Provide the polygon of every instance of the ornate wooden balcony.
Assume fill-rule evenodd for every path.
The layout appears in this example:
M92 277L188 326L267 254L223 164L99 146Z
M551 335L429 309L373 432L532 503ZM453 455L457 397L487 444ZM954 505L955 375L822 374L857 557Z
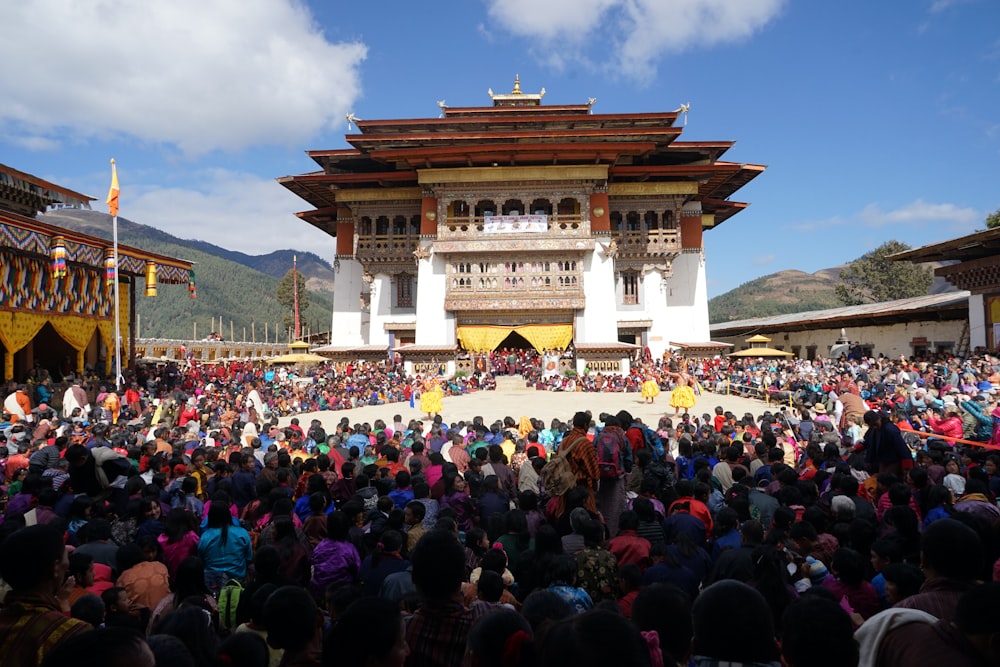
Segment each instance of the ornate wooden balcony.
M625 258L644 256L671 257L679 254L681 247L679 229L654 229L643 231L622 230L611 232L611 239L616 243L618 257Z
M367 262L389 262L414 261L413 252L419 247L419 235L413 234L411 235L383 235L359 236L357 245L356 256L361 260Z
M448 217L438 225L437 240L446 241L480 239L485 235L491 238L517 240L530 239L585 238L590 236L590 223L577 214L567 215L547 215L547 232L514 232L498 234L488 234L485 223L491 218L482 216Z
M512 273L448 273L446 289L446 307L450 310L493 310L501 307L520 308L582 308L585 300L582 274L576 271L537 273L524 272Z

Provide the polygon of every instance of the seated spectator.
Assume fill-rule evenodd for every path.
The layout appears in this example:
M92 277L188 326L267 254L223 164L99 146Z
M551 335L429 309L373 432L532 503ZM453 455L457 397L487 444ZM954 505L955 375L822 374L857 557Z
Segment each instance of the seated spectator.
M156 661L150 648L142 636L121 628L105 628L70 637L49 653L41 663L42 667L156 667Z
M324 616L307 590L298 586L284 586L274 591L267 599L263 607L264 624L267 630L267 640L269 645L283 651L283 655L281 665L318 665L322 654L322 639Z
M782 656L787 667L854 667L859 664L859 647L853 636L853 629L850 617L837 602L819 595L807 595L789 605L782 618ZM824 640L819 646L815 640L816 629L822 629Z
M728 580L716 583L703 590L693 605L692 614L693 639L692 643L693 665L717 665L725 662L743 664L766 665L776 667L780 664L778 646L775 640L775 631L770 610L764 597L757 591L743 583ZM735 609L739 610L741 623L726 623L720 621L731 616Z
M601 609L575 615L554 624L548 631L542 644L539 664L543 667L562 667L567 664L576 667L604 667L608 665L618 664L640 667L664 664L658 640L652 637L646 638L620 614Z
M0 576L10 588L0 612L0 646L5 647L4 662L13 665L38 665L50 653L62 644L91 630L91 626L80 620L66 616L70 605L65 604L69 589L64 586L68 563L68 559L61 532L53 526L39 525L20 529L9 535L0 547ZM56 596L65 587L62 597Z
M407 664L413 667L461 667L465 655L467 638L473 622L472 613L456 598L460 590L465 560L464 550L450 533L433 529L420 540L411 557L413 583L425 602L414 614L407 627L406 640L411 652ZM449 632L440 632L441 627L447 627Z
M323 652L323 665L364 665L395 666L402 665L409 654L410 650L405 638L405 631L398 605L390 601L374 597L369 597L355 601L338 617L325 642Z
M959 598L972 586L982 570L983 558L983 544L978 534L971 528L953 519L941 519L931 524L922 535L920 551L921 568L926 576L926 580L918 593L897 603L897 607L922 610L942 620L953 620Z

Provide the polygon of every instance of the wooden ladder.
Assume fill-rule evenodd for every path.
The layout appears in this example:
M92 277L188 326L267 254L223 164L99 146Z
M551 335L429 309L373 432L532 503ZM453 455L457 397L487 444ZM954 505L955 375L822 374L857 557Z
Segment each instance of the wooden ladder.
M964 358L964 357L968 356L970 345L970 329L969 320L965 319L961 333L957 342L955 352L956 356Z

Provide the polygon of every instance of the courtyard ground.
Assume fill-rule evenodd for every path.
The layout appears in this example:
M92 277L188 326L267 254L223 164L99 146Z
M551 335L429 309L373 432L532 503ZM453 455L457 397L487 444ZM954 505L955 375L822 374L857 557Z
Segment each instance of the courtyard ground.
M510 415L517 421L522 415L541 419L548 425L554 417L568 422L574 413L581 410L589 410L595 418L602 412L615 413L624 409L654 429L662 415L674 416L674 409L669 406L670 392L662 392L652 404L645 403L639 393L620 393L546 392L525 388L520 378L500 376L497 391L480 391L464 395L443 398L442 418L448 423L463 421L470 422L474 416L482 416L486 425ZM390 425L395 414L401 415L404 423L411 419L426 420L426 415L419 410L419 399L412 409L408 403L394 403L378 406L366 406L347 410L314 412L297 415L300 425L307 426L313 418L320 420L328 433L332 433L342 417L347 417L352 425L381 419ZM769 408L760 400L704 392L698 399L691 415L714 414L714 407L719 406L740 416L747 412L757 416ZM290 416L280 419L281 426L289 423Z

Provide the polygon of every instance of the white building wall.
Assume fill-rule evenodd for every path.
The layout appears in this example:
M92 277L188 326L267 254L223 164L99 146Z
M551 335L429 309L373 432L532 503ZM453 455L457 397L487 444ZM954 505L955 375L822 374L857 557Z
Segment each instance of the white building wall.
M846 328L846 334L851 343L873 346L873 354L896 358L902 355L908 357L913 355L912 338L927 338L927 349L934 351L939 343L957 344L963 325L961 320L900 323L896 324ZM816 356L825 357L840 334L840 328L824 328L801 332L775 333L764 333L767 337L772 338L771 347L791 352L795 346L800 347L800 358L807 358L807 347L816 345ZM723 336L718 334L712 339L733 344L733 352L750 346L744 341L749 335L733 336Z
M367 345L382 345L388 347L389 341L389 334L385 329L385 324L391 320L392 288L389 275L382 273L376 273L370 285L370 315L368 339Z
M335 277L332 320L331 327L331 344L338 346L360 346L365 344L362 323L361 297L362 287L362 266L357 260L345 258L339 260L340 268Z
M704 256L703 252L684 252L673 261L672 275L665 279L665 292L662 296L665 306L650 311L650 316L653 321L648 337L648 345L654 358L660 357L670 341L681 342L705 342L710 341L708 309L707 284ZM656 289L660 290L658 281L649 281L656 283Z
M435 253L428 258L419 260L418 266L416 304L416 319L418 323L416 338L416 345L452 345L456 342L455 319L454 313L445 310L444 306L446 291L446 264L443 258Z
M970 333L970 352L978 347L986 348L987 344L987 327L985 314L984 296L981 294L971 294L969 298L968 309L969 313Z
M577 313L575 325L575 342L580 343L603 343L616 342L618 338L616 311L616 302L614 260L607 256L605 246L598 241L594 251L584 256L584 290L586 297L585 308Z

